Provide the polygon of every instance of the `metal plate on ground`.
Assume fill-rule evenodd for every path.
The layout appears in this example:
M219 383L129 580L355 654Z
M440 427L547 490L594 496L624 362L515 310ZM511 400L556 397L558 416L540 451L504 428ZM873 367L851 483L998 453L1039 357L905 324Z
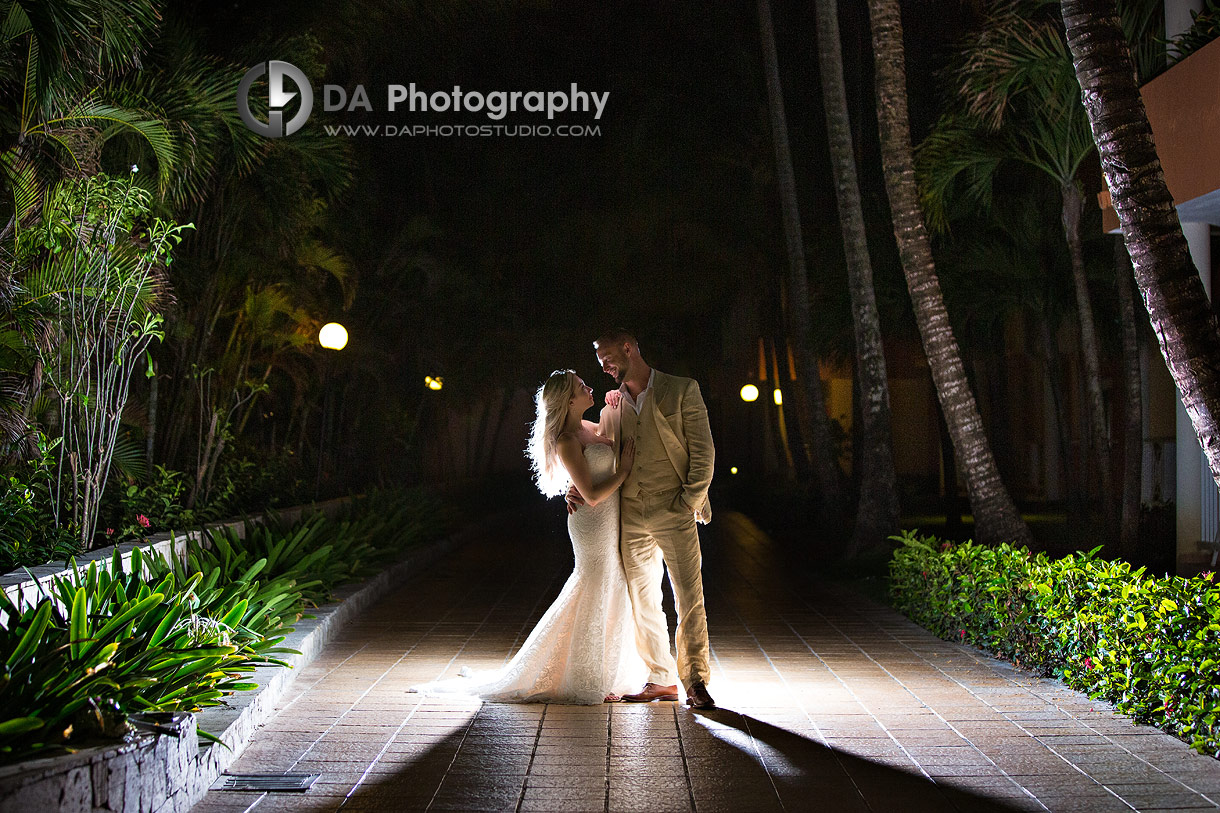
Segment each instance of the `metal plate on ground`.
M266 773L264 774L222 774L210 788L212 790L259 792L306 792L321 775L317 773Z

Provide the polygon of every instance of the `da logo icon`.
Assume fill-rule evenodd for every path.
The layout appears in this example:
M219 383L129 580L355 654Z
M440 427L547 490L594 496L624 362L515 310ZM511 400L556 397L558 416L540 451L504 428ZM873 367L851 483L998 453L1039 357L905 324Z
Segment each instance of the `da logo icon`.
M303 71L288 62L274 61L252 67L243 77L238 87L237 98L238 111L244 124L255 133L271 138L277 138L293 134L303 126L311 113L313 104L313 91ZM268 114L266 123L258 120L251 111L249 95L252 84L266 74L268 75ZM300 106L295 115L285 124L283 120L285 108L298 93L284 89L286 78L295 84L301 95Z

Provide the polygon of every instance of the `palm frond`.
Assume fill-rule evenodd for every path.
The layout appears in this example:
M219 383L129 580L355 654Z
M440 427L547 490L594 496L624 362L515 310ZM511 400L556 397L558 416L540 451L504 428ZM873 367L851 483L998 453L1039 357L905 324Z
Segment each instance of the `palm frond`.
M38 181L36 167L33 161L29 159L19 147L15 147L0 154L0 172L6 185L12 193L15 225L18 230L37 212L42 194L42 189Z
M996 136L979 127L973 119L959 115L942 117L916 151L916 175L922 205L929 228L938 232L947 232L951 218L949 211L951 202L963 207L990 208L995 172L1006 156Z
M62 112L45 120L32 130L47 134L59 129L69 129L94 125L102 128L103 138L111 137L118 131L130 131L139 134L148 144L156 158L159 183L163 189L168 184L176 159L176 149L173 137L164 121L149 115L145 111L122 108L102 99L97 91L70 101Z
M16 2L10 2L2 24L0 24L0 37L5 43L32 32L32 24L22 5Z
M142 443L132 431L122 431L116 436L111 461L111 465L116 475L127 482L136 481L144 479L147 473L147 466L146 453Z

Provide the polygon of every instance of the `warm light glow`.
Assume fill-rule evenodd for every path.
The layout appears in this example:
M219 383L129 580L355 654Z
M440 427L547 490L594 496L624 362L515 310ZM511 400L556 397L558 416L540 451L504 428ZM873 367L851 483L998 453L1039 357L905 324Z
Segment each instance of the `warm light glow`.
M734 466L730 469L731 474L736 475L738 472L738 467Z
M425 384L427 388L434 391L440 391L443 387L443 378L441 377L425 376Z
M319 344L325 348L335 350L340 350L344 348L348 341L348 331L340 324L332 322L325 325L320 329L318 337Z
M747 384L742 387L740 391L740 395L743 401L748 402L754 402L759 396L759 388L753 384Z
M780 389L776 388L773 392L773 400L776 405L782 405L783 401L782 393Z

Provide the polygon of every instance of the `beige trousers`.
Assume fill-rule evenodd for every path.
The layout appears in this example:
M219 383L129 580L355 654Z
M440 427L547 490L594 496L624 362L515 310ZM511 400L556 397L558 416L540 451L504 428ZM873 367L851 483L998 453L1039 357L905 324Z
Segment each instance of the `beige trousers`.
M701 574L701 551L694 515L681 502L678 489L660 494L621 498L621 553L636 626L637 649L650 670L649 682L665 685L680 683L687 687L696 682L710 683L708 634ZM662 565L668 572L676 603L678 621L676 635L677 661L671 653L668 625L662 606Z

